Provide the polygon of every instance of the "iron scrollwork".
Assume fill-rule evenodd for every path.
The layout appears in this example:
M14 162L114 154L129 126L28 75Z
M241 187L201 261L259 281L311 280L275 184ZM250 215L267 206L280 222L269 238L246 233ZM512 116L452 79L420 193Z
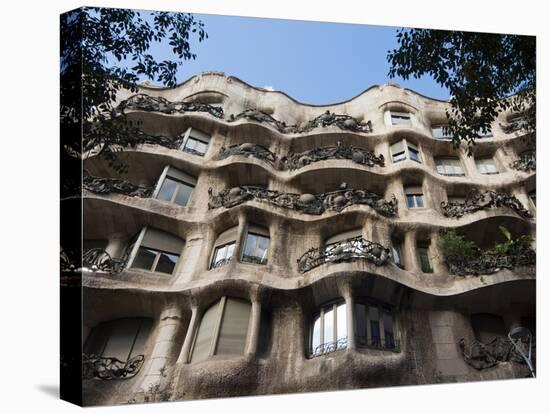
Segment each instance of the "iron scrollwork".
M120 103L117 109L124 114L126 110L137 110L157 112L168 114L191 112L205 112L217 118L222 119L224 115L223 108L204 103L190 102L181 101L177 102L172 102L162 97L156 97L144 94L136 94L125 100Z
M114 258L102 248L93 248L83 252L81 261L76 258L76 255L61 248L61 272L78 272L84 270L95 271L93 272L100 271L110 273L120 273L124 268L127 261L127 257L119 258Z
M525 172L536 171L536 154L535 150L529 150L521 153L518 159L514 161L510 164L511 168L521 171Z
M241 143L243 144L238 144L227 147L221 147L218 157L218 159L224 159L234 155L240 155L245 157L249 157L251 156L268 162L272 164L276 161L276 155L267 148L263 146L258 144L248 143Z
M359 164L371 167L376 165L384 167L384 155L376 156L373 152L366 149L343 144L339 140L336 146L330 146L317 148L299 153L292 153L286 156L281 159L281 169L295 170L316 162L331 159L347 159Z
M474 189L469 192L464 202L442 202L441 207L445 216L459 218L467 214L470 214L480 210L489 209L495 207L507 207L513 210L519 215L525 218L532 218L532 215L514 195L507 194L491 190L483 192Z
M138 373L142 366L145 358L144 355L136 355L125 362L113 357L105 357L94 355L88 355L84 354L82 363L83 375L83 379L99 379L103 380L124 379L132 378Z
M313 349L310 349L309 354L309 359L313 358L328 354L339 350L346 349L348 342L347 337L343 337L335 341L324 343L318 346Z
M334 125L343 130L348 130L354 132L369 133L373 132L371 121L363 122L351 116L342 114L338 114L328 111L309 121L302 127L295 125L288 125L284 122L276 119L271 115L256 109L248 109L236 115L231 114L227 122L234 122L240 119L245 119L261 123L265 123L270 125L280 132L285 134L296 133L301 133L308 132L319 127L326 127Z
M122 194L133 197L147 198L151 196L154 190L154 187L145 187L136 185L126 180L121 179L100 177L89 175L84 175L82 181L83 189L100 194L115 193Z
M216 195L213 194L212 188L209 189L209 210L222 207L230 208L250 200L256 200L269 203L276 206L302 212L306 214L319 215L328 210L339 212L352 205L357 204L368 205L381 215L389 217L397 215L397 201L394 195L388 202L378 194L365 190L347 189L347 183L342 183L340 190L315 195L306 193L307 194L284 193L255 186L241 186L223 190Z
M325 263L332 262L336 263L360 260L366 260L373 263L378 266L384 265L388 262L389 256L389 250L379 243L370 241L359 236L347 239L319 248L311 248L298 259L298 270L302 273L306 272Z
M463 358L467 364L479 370L481 370L495 366L500 362L512 361L518 363L525 364L525 361L512 344L507 338L500 337L496 337L486 345L477 340L473 340L468 346L464 338L459 341L459 346L463 354Z

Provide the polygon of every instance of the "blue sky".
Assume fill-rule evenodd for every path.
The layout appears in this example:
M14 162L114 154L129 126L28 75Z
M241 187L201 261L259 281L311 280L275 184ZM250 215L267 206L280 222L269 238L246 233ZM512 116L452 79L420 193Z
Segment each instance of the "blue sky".
M314 104L329 104L349 99L374 84L394 82L428 96L440 99L447 99L450 93L430 78L404 80L397 78L392 80L388 78L389 65L386 59L387 51L396 47L396 28L392 27L315 22L196 14L204 22L209 38L201 43L193 40L192 47L198 58L194 61L185 61L178 74L178 83L203 71L221 71L228 75L235 76L252 85L261 87L269 86L288 94L299 101ZM171 50L165 46L157 46L154 50L156 58L170 58Z

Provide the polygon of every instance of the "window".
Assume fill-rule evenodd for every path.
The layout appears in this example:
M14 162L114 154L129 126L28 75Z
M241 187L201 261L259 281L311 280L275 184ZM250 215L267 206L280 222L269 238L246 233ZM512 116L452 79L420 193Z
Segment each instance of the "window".
M192 177L171 167L166 167L165 171L161 177L165 176L157 191L156 198L162 200L177 204L184 207L188 204L191 195L197 181Z
M422 187L418 186L410 187L405 188L405 192L407 201L408 208L423 208L424 206Z
M476 159L476 166L479 173L482 174L487 175L498 174L498 172L494 161L493 158L479 158L481 159Z
M204 312L199 329L197 330L194 341L191 359L191 363L205 360L216 355L244 355L249 322L251 306L250 302L238 298L222 297L219 301L214 304Z
M404 269L404 265L402 259L402 242L397 240L392 240L392 244L391 248L392 252L392 256L394 263L399 267Z
M122 362L125 362L134 357L144 354L145 344L152 326L152 320L148 318L123 318L102 323L92 329L86 341L84 348L86 354L104 357L115 358Z
M184 141L182 146L182 150L189 153L200 156L204 156L207 152L210 140L210 136L200 131L193 128L189 128L186 132L184 136Z
M237 227L234 227L228 230L227 230L219 235L216 241L210 264L210 269L217 268L225 265L229 263L232 258L236 242L235 242L237 234Z
M362 254L361 247L362 227L345 232L341 233L331 237L325 241L325 250L326 260L329 261L333 260L336 256L336 252L334 250L334 246L338 244L340 248L337 255L347 254L346 255L355 253Z
M536 207L536 191L534 190L530 192L529 191L528 195L531 200Z
M322 306L320 311L313 316L313 321L310 331L310 348L309 352L311 358L339 350L347 347L347 323L346 304L342 299L335 302Z
M453 157L444 157L435 159L436 169L439 174L449 176L463 176L465 175L459 158Z
M391 111L390 114L391 124L394 125L411 125L411 117L410 113L404 112L395 112Z
M410 159L419 163L422 163L419 151L417 146L411 143L406 140L402 140L397 142L391 146L392 159L394 163L402 161L406 159Z
M172 274L184 245L184 241L177 237L167 233L151 228L144 228L138 237L137 241L133 246L133 254L129 262L129 267L167 274Z
M370 347L392 349L398 348L395 332L396 332L393 312L389 307L371 302L358 300L355 305L355 324L357 344L358 347Z
M446 131L447 125L441 125L439 126L432 126L432 136L437 139L452 139L453 135L450 131Z
M245 262L260 264L267 264L269 245L269 232L263 228L255 226L249 226L245 242L241 260Z
M477 132L480 138L488 138L493 137L493 135L491 129L489 129L485 132L482 131L482 129L479 129Z
M433 270L429 253L429 242L422 241L417 243L417 253L420 265L422 272L427 273L433 273Z

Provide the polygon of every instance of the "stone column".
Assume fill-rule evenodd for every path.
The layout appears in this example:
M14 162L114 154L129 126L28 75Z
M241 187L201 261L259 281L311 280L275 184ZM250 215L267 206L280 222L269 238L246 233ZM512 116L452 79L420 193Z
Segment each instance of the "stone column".
M123 254L127 241L125 233L114 233L109 236L108 243L105 250L112 258L120 258Z
M141 385L143 391L148 391L151 385L162 384L163 377L166 377L166 372L172 364L170 360L176 351L178 344L178 336L180 335L182 326L182 317L181 310L176 305L170 305L161 312L158 323L154 347L145 367L145 377Z
M179 364L185 364L189 363L190 352L194 336L196 329L198 314L198 306L194 305L191 310L192 312L191 317L186 334L181 352L180 353L177 362Z
M403 246L403 258L405 265L406 269L414 273L421 273L421 268L418 262L417 254L416 249L416 231L410 230L405 233L404 237Z
M356 345L355 324L354 325L355 317L355 304L353 296L349 287L347 292L345 292L344 297L346 305L346 311L347 333L347 348L351 350L356 349Z
M247 334L247 338L245 346L245 355L249 358L253 358L256 354L258 346L260 328L261 320L261 301L259 293L256 288L251 293L251 301L252 305Z

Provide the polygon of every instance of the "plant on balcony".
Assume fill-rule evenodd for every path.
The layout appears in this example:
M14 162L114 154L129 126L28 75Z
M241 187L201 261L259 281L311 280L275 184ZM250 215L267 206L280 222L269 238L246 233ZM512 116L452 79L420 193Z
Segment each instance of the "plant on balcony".
M536 254L531 246L533 239L527 235L523 235L515 239L513 239L509 230L502 226L498 227L507 240L501 243L496 243L494 247L487 249L481 249L476 243L466 240L464 236L458 234L453 230L447 230L443 232L441 239L441 247L443 258L447 265L450 273L462 276L471 275L478 275L494 273L502 269L510 269L522 266L533 266L536 262Z

